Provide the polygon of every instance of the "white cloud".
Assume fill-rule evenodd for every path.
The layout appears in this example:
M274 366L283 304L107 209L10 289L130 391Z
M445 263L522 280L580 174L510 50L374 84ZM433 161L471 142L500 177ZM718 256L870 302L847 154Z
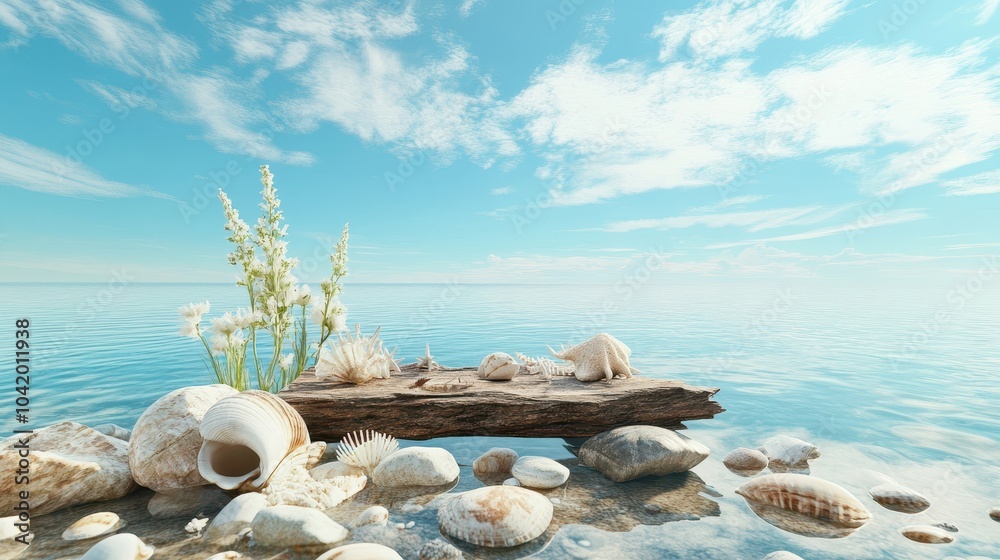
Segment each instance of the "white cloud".
M477 5L481 5L485 4L485 0L463 0L463 1L459 8L459 12L460 16L464 18L470 16L473 10Z
M941 184L946 190L946 195L951 196L963 196L1000 193L1000 170L994 170L966 177L946 181Z
M171 198L151 189L108 180L79 163L42 148L27 143L21 140L0 134L0 184L43 193L66 196L119 197L149 196L163 198Z
M797 233L767 238L713 244L706 247L709 249L721 249L766 243L807 240L839 235L849 236L854 235L858 232L876 227L905 223L926 218L926 214L920 210L908 209L889 210L879 215L872 215L863 220L858 220L852 223L819 228Z
M707 213L716 211L724 208L739 207L750 205L763 200L769 197L769 195L741 195L732 197L724 198L719 202L707 205L692 208L686 212L689 214L696 213Z
M1000 0L982 0L978 8L978 13L975 21L975 25L984 25L993 17L1000 5Z
M756 231L792 225L800 225L816 223L830 217L831 210L820 206L802 206L804 207L781 208L754 211L710 214L691 214L655 219L639 219L615 222L604 227L601 231L618 232L626 232L645 229L676 229L700 226L715 228L736 226L745 227L750 231ZM843 212L850 206L833 208L834 214Z
M495 188L490 191L490 194L496 196L509 194L513 192L514 190L512 187L508 186L501 187Z

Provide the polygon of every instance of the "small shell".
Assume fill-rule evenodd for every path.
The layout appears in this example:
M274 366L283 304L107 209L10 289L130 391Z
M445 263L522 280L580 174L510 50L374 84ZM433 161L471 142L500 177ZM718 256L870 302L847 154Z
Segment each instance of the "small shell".
M870 489L870 494L875 501L884 507L891 510L906 513L914 514L928 509L931 505L928 498L909 488L895 483L886 483L874 487Z
M483 476L509 473L514 464L518 459L518 455L513 449L499 447L491 448L491 449L473 461L473 471L476 476Z
M633 372L639 372L630 366L629 359L632 350L609 334L601 333L580 344L564 350L556 352L550 348L550 352L556 357L574 364L574 375L578 380L586 382L595 381L603 379L610 381L614 376L631 377Z
M954 538L950 533L940 528L929 525L911 525L900 528L900 532L907 538L916 542L931 544L944 544L953 542Z
M748 481L738 488L735 492L747 499L826 521L833 525L852 528L859 527L872 518L872 514L850 492L831 482L811 476L798 474L770 474Z
M206 412L200 426L200 432L204 440L198 456L198 469L203 478L228 491L246 485L256 489L264 487L274 472L285 459L299 448L310 444L308 430L302 417L283 400L267 392L251 390L219 400Z
M559 487L568 480L570 473L569 469L563 465L549 458L533 456L526 456L518 459L511 470L511 474L525 487L532 488L547 489Z
M331 342L329 348L325 346L321 348L315 369L317 379L331 378L335 382L361 384L375 378L388 379L392 372L400 372L391 352L384 348L383 343L378 337L379 328L369 337L362 336L358 325L356 336L352 337L349 330L346 336L338 333L338 340Z
M991 518L995 521L1000 522L1000 507L995 507L990 509L988 513Z
M507 381L513 379L517 374L520 368L520 364L511 356L505 353L498 352L486 356L482 361L478 369L478 374L480 378L494 381Z
M62 533L62 539L67 541L80 540L92 538L110 533L120 528L125 525L117 514L110 512L100 512L85 516L72 524Z
M786 551L778 551L767 554L762 560L803 560L801 557L793 553Z
M403 560L401 556L394 550L380 544L370 543L354 543L335 548L321 555L315 560Z
M337 458L339 462L362 469L367 476L371 477L376 467L386 458L398 450L398 443L396 439L383 433L368 430L349 433L343 438L337 449Z
M97 543L82 556L79 560L144 560L151 557L154 552L154 547L145 544L137 535L129 533L123 533L110 536Z
M381 506L372 506L365 510L349 523L348 527L352 530L368 525L377 525L386 526L388 521L389 513L387 509Z
M820 452L815 445L800 439L783 435L780 435L767 439L759 449L771 462L776 463L780 466L796 466L805 465L807 461L820 457Z
M210 556L207 560L237 560L244 557L242 554L236 551L227 551Z
M442 539L435 539L424 544L421 548L418 554L418 560L460 560L464 557L462 551Z
M742 447L733 450L723 458L724 465L732 471L743 476L749 476L757 473L767 467L769 460L761 451Z
M552 503L540 494L523 488L508 486L488 486L458 494L448 499L439 507L438 518L441 530L448 535L480 546L493 547L511 547L528 542L543 534L551 522L553 511Z

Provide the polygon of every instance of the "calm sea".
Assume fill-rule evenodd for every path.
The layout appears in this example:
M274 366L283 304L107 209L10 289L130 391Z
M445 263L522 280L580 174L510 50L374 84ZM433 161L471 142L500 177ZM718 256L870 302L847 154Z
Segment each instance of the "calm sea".
M540 557L729 558L759 558L772 550L787 549L805 558L1000 558L1000 524L988 518L987 509L1000 505L1000 290L985 289L959 296L946 289L850 288L843 286L735 286L371 285L347 285L344 297L350 324L360 323L366 333L381 325L381 336L404 362L414 361L428 343L438 363L451 366L475 365L490 351L544 355L548 346L579 342L598 332L610 332L633 349L633 365L647 375L722 388L716 397L727 411L714 419L689 423L687 434L711 447L713 456L694 469L710 490L702 496L717 503L719 514L616 533L580 525L564 527ZM113 422L130 427L146 406L173 388L210 382L198 343L176 335L178 305L209 299L213 316L241 305L243 292L232 286L213 284L1 284L0 338L12 355L15 317L30 318L34 369L31 388L33 428L68 419L88 424ZM823 455L812 463L812 473L848 488L876 515L874 520L846 539L811 538L783 531L757 518L733 489L746 480L726 470L720 459L735 446L755 447L776 433L797 436L819 445ZM452 450L462 465L495 444L558 459L572 457L560 440L450 438L433 442ZM934 505L925 512L912 516L883 509L867 497L869 487L891 479L925 493ZM954 544L934 546L909 542L897 532L904 524L949 522L959 528ZM9 408L13 409L13 383L7 383ZM3 423L14 429L12 412Z

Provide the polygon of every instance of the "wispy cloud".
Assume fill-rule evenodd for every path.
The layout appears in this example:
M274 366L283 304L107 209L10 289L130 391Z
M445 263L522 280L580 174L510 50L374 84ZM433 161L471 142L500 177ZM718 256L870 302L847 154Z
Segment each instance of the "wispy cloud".
M468 17L476 6L485 4L487 0L463 0L463 1L459 8L459 13L461 17Z
M666 218L629 220L610 223L600 230L611 232L627 232L645 229L676 229L700 226L712 228L731 227L735 226L744 227L749 231L757 231L788 226L813 224L828 220L854 206L853 204L832 207L812 206L781 208L753 211L706 214L692 213Z
M725 198L718 202L708 205L701 206L690 209L687 213L708 213L727 208L747 206L766 199L770 195L743 195Z
M513 187L507 186L495 188L490 191L490 194L496 196L509 194L514 191Z
M902 209L898 210L890 210L876 216L872 216L867 220L835 226L824 227L797 233L761 239L756 239L712 244L706 247L710 249L720 249L765 243L808 240L838 235L847 235L851 230L855 232L872 228L909 222L926 218L927 216L923 211L910 209Z
M974 23L978 26L986 24L994 15L997 11L998 7L1000 7L1000 0L982 0L978 7L978 13Z
M946 195L951 196L964 196L988 194L1000 193L1000 170L994 170L962 178L947 181L942 183L942 187L946 188Z
M81 164L68 161L66 157L17 139L0 134L0 184L33 191L63 196L94 197L123 197L148 196L171 199L171 197L148 188L107 180Z

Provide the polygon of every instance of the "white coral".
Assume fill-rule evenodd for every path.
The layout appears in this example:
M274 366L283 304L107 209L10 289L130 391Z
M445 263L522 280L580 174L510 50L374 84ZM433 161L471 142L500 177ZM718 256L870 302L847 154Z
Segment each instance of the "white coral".
M390 352L385 349L382 341L378 338L379 328L369 337L363 337L357 325L355 338L348 332L346 336L338 333L338 340L327 347L321 349L316 368L316 376L321 379L329 377L337 381L358 384L377 378L388 379L392 373L400 371L394 359L394 351Z

